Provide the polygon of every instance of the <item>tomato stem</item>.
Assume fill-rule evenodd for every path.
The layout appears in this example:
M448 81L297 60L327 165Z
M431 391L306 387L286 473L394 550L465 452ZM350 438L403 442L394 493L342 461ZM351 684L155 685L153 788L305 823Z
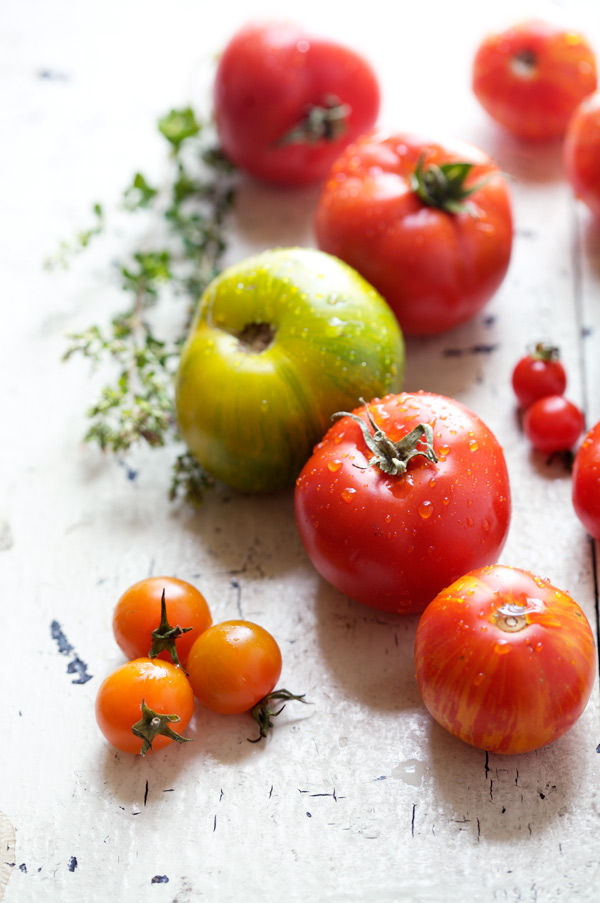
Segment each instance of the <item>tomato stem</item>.
M158 734L180 743L190 742L190 738L183 737L171 729L170 724L181 721L179 714L160 714L151 709L143 699L141 703L142 718L131 727L132 733L143 740L140 755L144 756L148 750L152 750L152 742Z
M556 346L544 341L539 341L530 349L530 356L535 359L550 362L560 360L560 349Z
M191 627L185 628L171 626L167 618L165 591L163 588L161 599L161 620L158 628L152 631L153 642L147 657L152 658L157 657L164 649L168 652L174 664L182 668L178 655L176 647L176 638L193 629Z
M322 140L333 141L340 137L346 130L348 118L351 112L351 106L342 102L336 95L328 94L322 100L321 104L307 106L301 119L287 132L277 140L276 145L285 145L295 143L308 143L313 144Z
M387 474L398 476L403 475L407 470L409 461L416 456L423 456L433 463L437 463L438 459L433 448L433 432L430 424L424 423L419 424L399 441L394 442L377 426L365 401L361 397L360 401L364 405L369 424L373 430L372 435L364 420L359 416L349 412L339 412L331 416L333 418L348 416L360 426L366 446L374 453L365 468L355 464L354 466L365 470L373 466L378 466L380 470Z
M254 739L248 738L249 742L256 743L267 736L269 729L274 726L270 718L275 717L281 713L285 707L285 703L276 711L271 709L269 703L273 700L293 700L302 702L305 704L310 704L305 700L304 695L295 695L285 689L273 691L261 699L251 710L251 715L258 724L260 733L258 737Z
M465 199L489 182L492 176L480 180L469 187L465 187L465 181L474 164L467 162L455 162L440 164L430 164L424 168L425 154L421 154L415 172L411 175L410 182L411 188L426 205L438 208L452 214L467 213L474 216L476 212L473 204L465 203Z

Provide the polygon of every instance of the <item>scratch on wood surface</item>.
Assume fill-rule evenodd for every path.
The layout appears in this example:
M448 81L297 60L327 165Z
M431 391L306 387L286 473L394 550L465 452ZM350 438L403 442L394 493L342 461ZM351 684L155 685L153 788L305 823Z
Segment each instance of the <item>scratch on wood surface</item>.
M68 868L69 872L74 872L78 866L78 861L76 857L72 855L69 861Z
M149 782L150 781L146 780L145 785L145 790L143 804L146 807L149 790Z
M416 803L413 803L412 806L411 827L411 837L415 838L414 837L415 831L415 823L416 807Z
M152 885L153 884L160 884L167 883L169 882L169 878L165 875L155 875L151 880Z
M59 622L54 619L51 623L51 636L57 643L59 653L63 655L68 655L73 654L72 660L68 663L67 670L67 674L78 674L77 678L71 681L74 684L84 684L92 678L92 675L88 673L86 663L76 654L73 646L67 639Z
M487 354L493 353L499 347L498 344L477 344L462 348L447 348L443 350L443 355L446 357L461 357L466 355Z

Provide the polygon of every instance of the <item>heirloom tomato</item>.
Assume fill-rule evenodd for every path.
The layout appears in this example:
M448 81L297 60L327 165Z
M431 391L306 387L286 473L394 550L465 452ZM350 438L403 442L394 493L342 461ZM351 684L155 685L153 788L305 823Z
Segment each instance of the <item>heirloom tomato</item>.
M190 648L198 637L212 622L212 617L204 596L193 586L187 582L173 577L148 577L130 586L119 598L113 614L113 632L117 643L128 658L155 657L185 665Z
M596 654L592 629L581 607L567 594L526 570L497 565L474 570L444 589L428 606L420 619L415 640L416 677L426 708L441 726L467 743L493 753L510 754L529 752L552 742L569 730L582 714L594 684Z
M535 449L541 452L550 454L570 450L576 443L584 429L584 416L581 410L574 404L560 395L550 395L541 398L534 402L526 411L523 422L523 429L526 436Z
M597 75L595 55L590 45L581 34L541 20L526 20L500 32L488 35L479 46L473 62L473 89L476 97L491 117L517 137L532 140L549 140L563 135L573 112L582 99L596 89Z
M512 387L520 406L525 409L538 399L549 395L560 395L564 393L567 383L566 372L560 358L560 353L558 347L542 342L538 342L533 349L518 361L513 371L512 378Z
M596 539L600 540L600 422L594 425L587 433L575 456L572 474L572 499L575 513L589 534Z
M342 259L359 271L384 297L394 311L404 332L413 335L435 334L451 328L473 317L499 288L510 262L513 234L511 204L506 181L492 160L480 150L462 142L435 143L414 135L370 132L349 146L335 162L322 189L317 206L315 225L319 248Z
M584 202L596 217L600 219L600 92L595 92L580 104L570 121L565 138L563 153L566 174L576 196Z
M214 110L218 136L225 155L242 170L261 180L287 185L302 185L320 180L346 144L374 125L379 111L380 93L377 77L369 63L355 51L336 42L312 35L290 21L247 24L228 43L218 63L214 89Z
M186 742L187 738L180 736L191 720L194 709L194 695L188 679L182 669L169 662L156 659L140 658L126 663L110 674L101 684L96 699L96 719L101 731L109 742L121 751L143 755L149 750L159 750L173 741Z
M421 612L441 589L472 568L495 562L504 544L509 526L511 506L508 474L503 452L494 435L478 416L457 401L439 395L421 392L390 395L340 417L317 446L296 482L295 503L297 526L307 554L321 576L346 595L373 608L400 613Z
M267 251L234 265L215 278L202 297L183 350L176 381L176 408L180 431L191 452L213 476L234 488L246 491L274 490L292 484L316 442L325 433L331 414L349 405L354 406L361 395L373 395L400 389L404 370L403 336L389 307L370 285L346 264L313 248L290 248Z

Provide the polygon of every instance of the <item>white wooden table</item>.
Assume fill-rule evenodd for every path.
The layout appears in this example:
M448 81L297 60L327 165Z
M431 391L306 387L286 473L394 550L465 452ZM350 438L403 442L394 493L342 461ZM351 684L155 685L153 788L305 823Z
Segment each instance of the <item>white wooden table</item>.
M0 517L0 582L5 635L0 686L4 732L0 755L0 899L7 903L255 901L519 901L523 903L600 900L600 721L597 686L583 718L567 736L536 753L503 759L468 747L436 727L421 704L413 673L412 648L417 618L384 615L355 604L320 581L304 554L295 530L291 493L255 500L217 489L197 513L168 503L171 451L139 452L130 463L137 476L82 443L86 410L103 378L82 361L61 364L66 333L108 320L123 304L110 256L135 238L135 228L100 239L65 272L44 273L41 263L63 238L88 225L90 205L99 199L110 212L136 168L159 179L165 148L154 126L159 114L188 102L206 111L212 57L249 14L283 12L275 2L115 0L86 4L68 0L17 0L0 8L2 323L2 415ZM498 10L476 0L349 3L285 3L285 12L364 51L380 74L384 95L381 123L458 136L486 148L511 177L516 223L513 261L503 286L479 318L444 337L408 342L406 387L452 394L479 413L504 445L513 491L513 521L501 562L533 570L574 595L597 631L596 550L571 510L569 474L531 452L519 429L509 381L512 367L528 343L541 337L558 342L569 374L568 397L584 406L589 426L600 417L600 233L565 185L558 147L527 149L501 134L470 95L469 74L473 50L488 26L502 25L532 9L581 27L600 53L600 8L596 0L542 2L504 1ZM278 638L285 658L281 685L306 693L312 707L288 706L270 742L250 745L248 718L198 713L190 731L195 742L141 759L117 753L104 742L96 727L92 705L101 679L122 660L111 634L111 610L124 588L148 574L172 574L191 581L205 593L216 621L240 615L259 622ZM314 244L311 221L317 191L282 193L245 182L241 189L231 232L230 260L273 245Z

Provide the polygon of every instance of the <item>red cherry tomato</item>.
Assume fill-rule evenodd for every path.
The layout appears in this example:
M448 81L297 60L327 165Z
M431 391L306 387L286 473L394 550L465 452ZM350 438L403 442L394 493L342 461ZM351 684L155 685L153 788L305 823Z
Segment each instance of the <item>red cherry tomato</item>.
M577 516L590 535L596 539L600 539L600 421L592 427L586 435L576 454L572 472L572 501Z
M194 698L191 686L184 672L173 664L169 662L141 658L126 663L110 674L101 684L96 699L96 719L101 731L109 742L118 749L125 752L144 755L149 750L159 750L174 741L185 742L181 734L190 722L194 709Z
M244 171L261 180L288 185L306 184L320 180L346 144L374 125L379 111L380 93L376 75L367 61L354 51L333 41L314 36L290 22L271 22L266 24L248 24L231 39L219 60L214 87L214 109L218 134L224 154Z
M274 689L281 673L282 661L280 650L274 638L263 627L241 619L217 623L206 630L195 642L188 659L189 679L195 695L204 706L216 712L227 714L241 713L251 709Z
M544 141L562 136L573 112L582 99L597 88L597 70L594 52L584 37L576 32L540 20L528 20L486 37L477 50L473 65L473 90L478 100L489 114L501 125L519 138Z
M117 643L127 657L131 659L149 656L171 661L185 666L190 649L197 638L212 622L210 611L203 595L188 582L172 577L157 576L144 579L129 587L122 595L116 605L113 616L113 631ZM161 618L161 603L163 592L167 617L166 621Z
M422 335L439 333L472 318L495 293L507 272L512 248L512 213L507 183L492 160L480 150L459 142L440 144L411 135L374 132L364 135L346 149L332 167L318 200L315 225L319 247L350 264L379 290L393 310L405 334Z
M502 450L489 428L474 413L455 400L426 392L390 395L339 419L316 447L297 480L295 495L296 524L308 556L322 577L346 595L373 608L401 613L420 612L444 586L470 569L495 562L506 540L511 510L508 474Z
M556 740L573 726L583 712L594 685L596 655L593 634L585 614L571 596L528 571L498 565L469 572L440 593L425 610L418 625L415 643L416 678L426 707L437 723L465 742L494 753L509 754L529 752Z
M576 110L568 126L564 144L564 162L566 174L576 196L584 202L596 217L600 219L600 92L596 92L584 100Z
M560 395L552 395L538 399L526 411L523 422L524 433L535 449L545 453L554 453L571 449L582 433L584 428L584 417L582 411L575 405Z
M550 395L560 395L564 393L567 383L566 373L560 358L559 348L540 341L532 351L519 360L513 371L512 378L512 386L520 406L525 409L538 399Z

